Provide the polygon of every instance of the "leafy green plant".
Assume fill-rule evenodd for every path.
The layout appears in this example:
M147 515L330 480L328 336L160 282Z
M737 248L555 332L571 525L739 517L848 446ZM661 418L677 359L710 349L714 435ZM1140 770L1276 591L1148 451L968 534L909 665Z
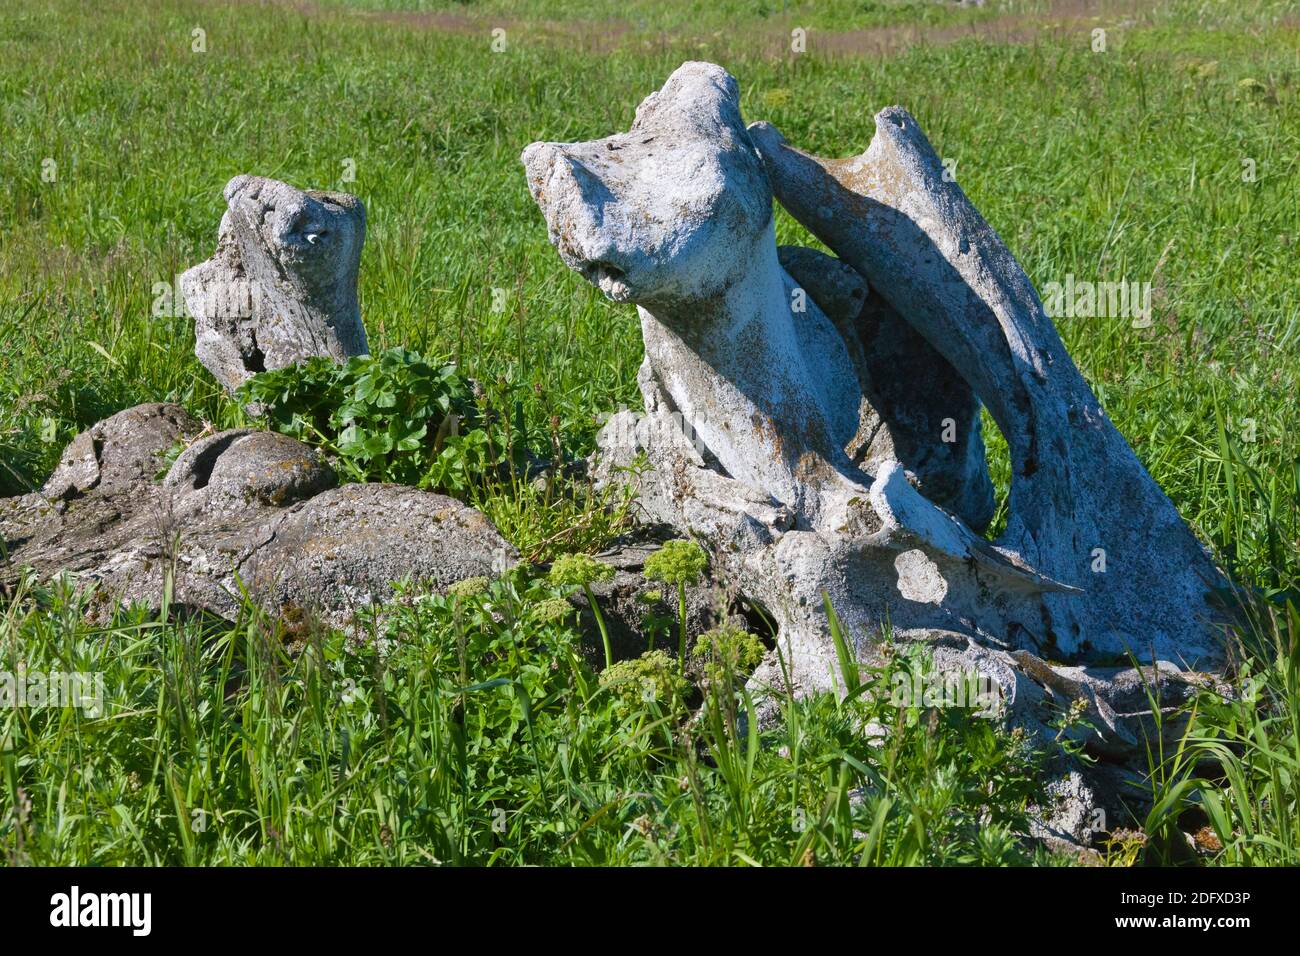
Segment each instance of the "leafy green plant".
M721 683L725 676L732 675L742 678L752 672L762 660L766 650L760 639L754 634L729 624L725 624L702 633L691 652L699 662L702 676L707 680Z
M686 588L698 582L707 565L707 557L700 545L688 540L674 540L665 543L661 548L646 559L643 571L646 579L676 585L678 594L679 626L679 670L684 673L687 653L687 623Z
M558 556L550 569L548 577L554 585L580 587L584 593L597 623L602 639L606 668L613 666L613 656L607 627L591 584L600 581L608 580L614 576L615 568L584 553Z
M347 477L360 481L390 481L465 497L487 472L503 462L506 450L489 434L489 421L476 400L473 385L452 363L423 357L406 349L394 348L372 355L356 357L341 365L323 357L254 376L239 389L237 399L257 409L271 427L339 455Z

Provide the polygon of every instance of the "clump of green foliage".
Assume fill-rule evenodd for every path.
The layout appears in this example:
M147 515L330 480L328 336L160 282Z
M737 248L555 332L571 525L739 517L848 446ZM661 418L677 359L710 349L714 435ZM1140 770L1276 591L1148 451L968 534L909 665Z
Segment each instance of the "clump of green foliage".
M707 566L707 555L696 542L688 540L673 540L665 543L661 548L646 559L643 572L646 579L675 585L677 589L679 617L679 671L685 672L687 649L687 628L686 587L697 583Z
M654 650L634 659L621 661L607 668L600 676L600 686L608 690L625 713L644 709L651 704L665 710L681 709L691 686L678 672L676 662L662 650Z
M571 587L576 586L582 589L595 618L601 635L606 667L613 666L612 649L606 624L591 585L596 582L612 579L616 571L613 567L586 554L569 554L558 556L552 565L548 576L552 584Z
M390 481L464 497L486 473L503 462L506 450L490 436L487 417L476 399L472 382L458 371L456 364L426 357L399 347L371 355L356 357L340 365L327 358L315 358L300 364L257 374L239 388L237 400L257 408L270 427L336 454L346 477L361 481Z
M701 674L708 681L723 681L727 676L742 677L752 672L762 660L766 650L761 640L755 635L741 628L729 624L725 624L701 634L692 651L694 657L699 661Z

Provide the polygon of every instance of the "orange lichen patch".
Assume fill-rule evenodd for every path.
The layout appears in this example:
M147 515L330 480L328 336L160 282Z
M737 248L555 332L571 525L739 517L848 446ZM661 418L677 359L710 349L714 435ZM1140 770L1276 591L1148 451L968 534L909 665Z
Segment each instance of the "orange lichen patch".
M1209 825L1202 827L1193 834L1193 839L1198 849L1208 853L1217 853L1223 849L1223 845L1217 834Z
M823 455L814 451L806 451L799 456L794 469L795 475L800 481L809 484L817 484L830 478L835 474L835 470Z

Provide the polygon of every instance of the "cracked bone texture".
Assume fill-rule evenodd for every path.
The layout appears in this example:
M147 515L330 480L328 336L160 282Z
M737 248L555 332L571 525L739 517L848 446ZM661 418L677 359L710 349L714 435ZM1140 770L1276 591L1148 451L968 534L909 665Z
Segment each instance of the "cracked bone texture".
M876 133L864 154L844 160L820 160L790 148L770 124L756 124L749 129L781 204L852 266L972 385L1008 440L1012 465L1008 528L996 544L1048 577L1078 587L1083 595L1043 594L1036 638L1057 657L1121 656L1129 652L1211 665L1222 656L1210 592L1227 587L1224 577L1109 419L1069 355L1032 284L1003 242L949 176L913 117L896 106L875 116Z
M228 207L221 220L216 254L181 275L181 287L188 313L195 318L196 354L203 365L231 392L258 371L281 368L320 355L340 362L368 351L357 298L358 267L365 233L365 208L358 198L344 193L303 190L266 178L239 174L226 185L224 194Z
M982 532L993 516L995 503L981 433L980 404L959 374L877 294L869 291L866 281L844 261L809 248L782 245L778 250L780 265L812 298L834 324L851 356L862 392L858 434L847 450L857 466L870 471L873 463L900 460L929 499L959 515L971 528Z
M46 577L65 571L75 572L81 588L97 591L89 607L93 618L106 622L117 605L140 603L157 610L162 601L166 571L173 569L173 605L233 620L241 613L241 590L266 611L294 621L307 614L335 627L352 628L356 612L393 599L392 583L406 579L437 592L467 577L490 576L517 561L517 553L480 512L445 496L393 484L338 484L333 467L315 450L283 434L239 429L209 435L178 406L151 404L125 410L82 433L69 445L58 468L41 491L0 501L0 534L8 560L0 564L0 587L13 587L26 566ZM168 451L182 441L190 443L161 478Z
M523 152L529 186L545 216L551 238L564 261L616 300L638 303L650 379L667 412L680 416L698 434L723 473L790 506L805 529L874 525L865 505L869 476L855 459L894 445L880 435L893 424L865 403L861 378L871 370L853 357L845 338L818 304L819 297L839 313L837 280L817 281L832 270L809 256L801 258L802 273L826 291L807 295L781 265L773 237L772 198L765 173L739 117L736 81L715 65L687 64L641 104L630 132L585 144L534 143ZM943 447L938 432L928 442L944 470L960 475L984 470L982 443L971 440L977 406L971 397L952 411L965 435L966 456ZM898 442L914 452L924 441ZM927 480L924 467L913 473L920 484Z
M770 127L743 128L735 79L711 63L686 63L641 104L630 131L587 143L535 143L522 153L528 182L561 259L615 300L637 304L647 356L638 376L647 411L613 415L599 436L592 472L599 481L632 484L645 522L662 522L708 545L715 575L767 610L778 625L797 691L834 685L836 668L822 596L828 597L863 658L871 659L886 620L894 636L941 646L953 666L993 666L1001 678L1059 697L1075 684L1047 688L1048 658L1091 667L1133 654L1177 663L1176 669L1217 665L1221 654L1209 592L1224 579L1092 397L1014 258L944 172L912 119L898 109L883 112L869 152L838 167L790 151ZM1014 468L1009 529L995 542L976 533L990 520L991 496L978 426L979 400L987 404L1011 445ZM771 210L775 196L839 257L775 246ZM1104 693L1088 682L1085 697L1102 725L1113 724ZM1106 548L1106 572L1093 573L1094 548ZM803 312L791 308L799 290L809 292ZM958 442L943 441L943 424L954 424ZM644 454L651 468L628 470Z

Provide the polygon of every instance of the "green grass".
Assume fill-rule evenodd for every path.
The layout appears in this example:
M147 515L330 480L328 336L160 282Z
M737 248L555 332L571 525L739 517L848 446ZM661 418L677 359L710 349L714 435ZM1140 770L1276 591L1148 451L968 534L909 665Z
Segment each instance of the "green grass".
M102 631L87 626L70 588L59 586L25 595L3 620L7 648L21 647L29 671L102 671L113 694L94 720L73 709L14 709L0 719L6 747L0 761L6 814L0 840L10 864L697 864L1013 864L1046 858L1018 845L1028 801L1036 792L1037 758L1025 741L963 711L921 713L889 705L890 672L872 672L874 694L784 702L776 730L738 726L734 690L741 680L729 671L701 692L676 681L676 663L662 656L667 673L639 672L633 685L600 682L581 657L572 609L553 617L554 591L520 573L477 594L413 600L375 628L381 641L357 652L333 633L266 620L253 612L233 626L170 625L127 614ZM879 747L859 729L873 720L891 737Z
M1241 582L1284 602L1300 577L1300 309L1293 269L1300 243L1300 29L1286 2L1143 4L1066 22L1047 0L965 11L893 2L680 4L424 3L459 17L455 24L373 16L388 0L322 4L305 14L288 5L36 1L0 11L0 495L20 493L42 482L70 437L107 414L143 401L174 400L223 427L239 413L194 359L188 319L153 313L156 287L212 253L224 182L240 171L357 193L369 208L360 293L371 344L452 356L468 374L518 396L528 428L576 456L590 450L599 414L639 403L634 381L642 350L634 312L607 302L557 260L525 185L517 154L533 139L587 139L627 127L636 104L686 58L714 59L739 77L746 118L773 120L795 144L829 155L864 149L875 110L897 102L913 111L970 196L1036 281L1151 281L1156 291L1150 329L1119 319L1060 320L1065 341L1118 427L1177 507ZM985 753L1008 781L1007 828L1023 802L1015 747L984 726L946 716L890 768L848 730L855 717L822 698L786 707L782 729L755 750L742 732L640 712L616 717L575 652L571 629L528 625L528 601L512 594L508 645L458 660L457 642L478 633L430 611L379 671L371 654L343 655L334 634L292 658L279 652L280 623L252 619L218 630L133 618L94 632L56 595L29 595L0 617L0 641L11 664L78 661L121 690L104 720L64 711L0 714L6 784L0 792L0 848L31 862L798 862L810 847L818 862L999 861L1026 858L1011 843L983 846L960 823L976 812L961 754ZM1202 705L1186 761L1165 778L1166 794L1188 779L1170 813L1204 813L1223 826L1223 862L1294 862L1297 836L1278 821L1300 808L1295 769L1295 626L1269 625L1246 659L1264 691L1236 708ZM532 555L597 548L605 532L582 489L506 483L478 503ZM901 26L941 32L882 56L822 55L818 34ZM813 30L806 56L779 55L770 41L805 23ZM1017 44L961 29L1017 21ZM990 423L990 464L1005 493L1006 455ZM223 820L200 835L178 824L196 808ZM364 704L338 705L336 686L353 679ZM807 233L782 214L779 240L808 243ZM507 27L507 51L490 52L494 18ZM1090 52L1093 27L1107 28L1107 52ZM788 827L796 806L813 822L797 836ZM207 53L190 52L194 27L206 30ZM581 41L563 38L568 19L586 23ZM509 290L504 310L493 311L493 288ZM554 658L558 673L523 676ZM507 833L486 826L503 809Z

